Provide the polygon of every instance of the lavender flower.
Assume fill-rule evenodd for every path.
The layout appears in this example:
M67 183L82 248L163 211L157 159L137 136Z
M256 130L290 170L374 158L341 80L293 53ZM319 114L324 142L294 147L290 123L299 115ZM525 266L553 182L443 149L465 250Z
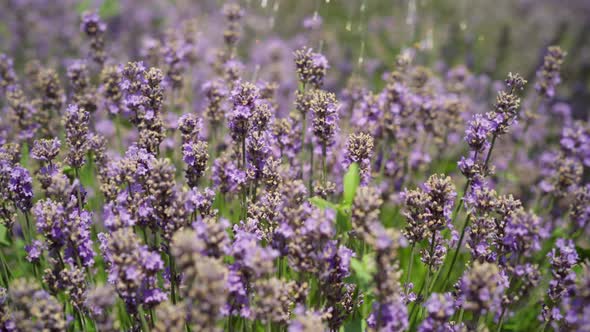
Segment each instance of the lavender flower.
M465 140L473 151L480 152L487 147L486 143L492 129L490 122L480 114L477 114L469 123L467 128L465 132Z
M373 187L367 186L358 188L351 209L351 218L353 229L364 241L373 246L375 245L376 239L379 235L376 231L379 228L375 226L380 224L379 214L381 206L383 203L380 192Z
M89 148L88 134L89 128L88 129L89 121L89 113L84 109L72 103L67 109L64 118L64 125L66 132L66 141L68 145L68 152L66 158L67 163L74 168L81 168L85 163L85 158Z
M190 142L183 144L183 161L187 164L186 175L187 182L190 188L198 186L199 180L204 174L207 169L207 164L209 157L208 150L208 146L207 142L201 141L197 141L195 142Z
M323 85L324 78L329 67L327 59L322 55L318 53L314 53L312 49L305 47L294 52L295 63L299 80L304 86L309 84L313 89L321 88Z
M346 169L350 164L355 163L359 164L361 177L361 184L366 185L369 183L371 176L371 161L374 145L374 141L371 135L363 133L349 135L346 145L344 168Z
M107 65L102 70L100 76L101 85L100 92L104 99L104 108L110 113L108 114L116 115L121 113L123 93L121 87L122 76L120 68L116 66Z
M62 304L56 299L31 280L18 279L12 282L9 293L10 298L15 309L13 312L13 321L17 331L65 331L67 324L63 313Z
M86 64L80 61L76 61L67 68L67 75L70 80L73 92L72 99L72 103L79 105L91 113L94 113L97 107L95 101L95 95L90 92L90 80L88 70Z
M246 136L250 127L250 119L256 107L256 101L259 97L259 89L254 84L247 82L238 83L231 93L231 98L233 105L233 111L228 115L230 133L233 139L238 142L241 142Z
M7 86L6 93L6 97L7 103L10 108L11 114L14 119L15 124L18 129L18 139L31 139L35 134L39 126L39 124L35 122L35 118L38 114L36 108L27 99L20 86L16 85Z
M112 233L108 234L103 233L99 234L99 239L101 243L101 249L105 255L109 273L108 279L109 283L113 284L118 294L124 301L131 313L135 313L139 305L143 304L149 307L153 307L159 303L166 300L166 294L157 287L157 273L163 269L163 262L158 254L148 251L146 247L142 245L136 235L129 228L122 228Z
M418 328L419 332L437 332L454 331L449 321L455 311L455 305L453 297L450 293L439 294L434 292L426 302L425 306L427 313L426 319L422 322Z
M374 279L376 287L376 300L373 304L372 312L367 320L368 326L378 331L403 331L409 328L409 315L403 297L403 292L399 280L402 275L395 261L395 251L398 245L399 235L397 235L393 238L382 233L376 247L376 272Z
M11 196L14 203L18 209L26 213L29 211L32 206L33 190L31 177L28 171L24 168L18 165L15 165L10 172L10 176L8 184L8 188L11 192Z
M27 261L36 263L39 262L43 252L43 246L42 242L38 240L34 240L30 245L25 245L26 257Z
M497 265L485 262L481 263L476 261L470 269L466 271L462 278L458 283L459 294L458 301L465 310L473 312L477 315L485 314L488 312L495 312L498 308L503 293L507 283L506 277L502 272Z
M588 315L589 311L588 307L590 296L589 292L590 288L590 269L587 263L585 263L582 268L581 276L575 286L571 288L572 295L564 299L562 306L565 313L564 321L567 323L567 328L581 331L590 327L590 320Z
M587 124L580 121L576 121L571 125L564 128L561 135L560 142L561 149L565 152L566 156L578 158L585 166L590 166L590 126Z
M537 72L537 78L538 80L535 85L535 88L539 95L546 98L553 98L555 94L555 88L561 81L560 72L564 57L568 54L558 46L550 46L547 50L543 64Z
M186 311L184 307L183 303L173 304L167 301L160 304L156 307L155 314L157 321L154 327L154 331L159 332L181 332L185 331L186 327Z
M40 127L40 132L42 137L53 137L57 136L57 129L54 119L58 118L64 101L64 92L59 80L58 74L52 69L46 68L48 69L41 69L38 75L38 79L40 98L39 103L39 110L36 114L37 121Z
M172 253L178 265L179 269L183 272L186 286L182 291L186 299L185 303L188 315L188 321L198 326L204 331L216 331L216 322L220 315L222 307L225 303L228 292L226 285L228 274L227 268L216 258L208 257L201 254L204 248L202 243L198 238L196 233L191 230L186 230L176 233L172 241Z
M297 315L290 323L288 328L288 332L309 332L324 331L325 327L322 322L323 318L320 313L307 310L307 312L302 306L297 306L295 311Z
M10 57L5 54L0 54L0 92L5 93L7 88L12 85L16 83L16 76L13 65L13 61Z
M507 247L513 254L528 256L537 251L541 248L541 240L547 237L548 235L541 222L540 218L531 212L527 212L523 209L519 209L509 215L503 230L503 245Z
M215 126L220 124L225 117L225 109L223 103L224 99L228 94L227 90L224 83L219 80L212 80L214 81L209 81L203 84L202 90L205 95L207 99L207 105L204 111L205 117Z
M90 39L91 56L94 61L101 66L104 64L106 57L104 47L104 36L106 29L106 25L100 18L97 13L87 12L82 15L81 31L87 35Z
M564 297L566 297L575 283L576 275L572 268L578 261L579 257L575 248L573 241L560 238L556 240L555 248L547 255L551 264L551 269L552 279L549 284L548 294L549 302L543 305L542 315L542 319L547 322L556 321L560 321L563 317L557 306Z
M60 151L61 143L57 137L52 139L45 139L35 140L30 155L33 159L41 161L50 163L56 158Z
M89 291L85 301L85 307L88 309L91 316L95 321L98 330L108 332L114 332L119 330L118 323L116 319L116 314L109 312L115 306L116 294L114 288L109 285L99 285Z
M312 128L313 133L321 146L325 147L329 146L333 143L335 135L338 129L339 109L339 104L334 94L321 90L315 90L311 92L310 109L313 115Z
M177 126L182 136L182 140L183 144L194 142L198 141L200 133L203 127L202 120L198 118L194 113L188 113L183 115L179 118Z
M579 230L583 232L585 231L586 227L590 221L590 185L585 185L587 186L580 187L575 193L574 201L570 204L570 219L574 222L573 229Z

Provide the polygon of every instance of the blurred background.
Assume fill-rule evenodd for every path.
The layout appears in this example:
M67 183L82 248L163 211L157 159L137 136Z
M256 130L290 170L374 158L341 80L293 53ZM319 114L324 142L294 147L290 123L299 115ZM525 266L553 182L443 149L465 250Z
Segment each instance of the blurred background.
M586 0L283 0L242 0L238 2L246 9L240 53L247 70L255 74L265 65L264 59L276 52L288 59L296 47L306 44L325 53L332 66L330 76L332 85L343 84L353 74L364 77L379 88L381 74L390 69L397 54L403 49L412 48L416 51L416 62L442 72L458 64L465 64L471 72L484 75L492 80L501 79L510 71L517 71L531 80L548 45L557 44L568 52L563 71L563 79L559 99L567 99L576 115L584 114L589 101L590 53L590 1ZM227 1L199 0L105 0L101 1L43 0L0 0L0 51L14 56L16 68L22 70L29 59L37 59L42 63L61 68L69 59L78 57L85 44L79 26L81 12L95 9L108 24L107 47L112 60L122 62L146 56L154 46L175 31L192 34L198 46L196 54L199 61L213 62L216 46L222 43L222 33L225 23L220 9Z

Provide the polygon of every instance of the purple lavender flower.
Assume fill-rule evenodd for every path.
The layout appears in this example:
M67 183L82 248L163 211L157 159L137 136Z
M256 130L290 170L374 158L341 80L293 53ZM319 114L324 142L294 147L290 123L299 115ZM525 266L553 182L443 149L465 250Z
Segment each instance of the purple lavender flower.
M564 319L567 324L566 327L573 330L582 331L590 327L590 308L589 310L590 300L589 294L590 286L590 267L586 262L582 268L581 277L578 282L571 290L572 295L565 298L562 303L562 307L565 313Z
M487 140L490 133L492 129L491 125L488 120L481 115L477 113L469 123L465 133L465 140L473 151L481 152L486 146Z
M449 321L454 314L456 305L452 295L448 293L441 294L433 293L424 305L426 309L427 315L426 319L422 322L418 328L418 332L439 332L454 331Z
M257 86L248 82L239 82L231 93L231 100L233 104L233 111L228 115L230 134L235 141L240 142L246 137L250 126L249 122L252 115L255 110L256 102L259 97L259 90Z
M575 223L574 229L584 232L587 226L590 221L590 185L587 185L579 188L575 193L574 201L571 203L570 208L571 209L570 216L571 220Z
M108 65L102 69L100 76L101 85L99 89L100 92L104 98L104 107L110 114L115 115L122 113L122 100L123 96L122 85L122 75L120 67L116 66Z
M101 247L109 268L108 282L115 286L117 292L124 301L131 312L136 312L138 306L143 304L148 307L152 307L166 299L166 295L157 286L157 273L163 269L163 263L159 255L149 251L146 247L142 245L136 235L128 228L121 228L112 233L108 234L103 233L99 234L99 239L101 243Z
M12 199L17 208L22 211L26 213L30 210L32 206L33 190L32 183L32 179L27 169L24 168L19 165L16 165L12 167L8 184L8 189L10 190Z
M327 59L322 55L318 53L314 53L312 49L305 47L294 52L295 63L299 80L304 85L310 84L312 88L318 88L322 87L325 75L329 67Z
M470 269L466 271L461 279L458 283L459 293L458 298L458 302L465 310L473 312L476 314L485 314L488 312L495 312L499 307L502 295L507 285L507 279L497 265L485 262L483 263L476 261Z
M43 246L42 242L38 240L34 240L30 245L25 245L26 257L27 261L32 262L39 262L43 252Z
M104 64L106 57L104 47L104 36L106 29L106 24L102 21L97 13L91 12L87 12L82 15L82 22L80 27L81 31L85 33L90 39L91 56L95 62L102 66Z
M89 130L88 126L89 124L89 113L84 109L74 104L70 104L67 109L64 118L64 123L66 134L66 141L68 145L68 152L66 158L67 163L74 168L79 168L85 164L85 158L89 148L89 142L88 138Z
M369 182L371 177L371 161L374 145L374 141L371 135L363 133L353 134L349 135L346 145L345 154L345 161L343 166L346 170L350 164L355 163L359 164L361 176L361 184L366 186Z
M61 145L60 139L56 138L51 139L45 139L35 140L30 155L33 159L45 162L52 162L59 153Z
M0 92L5 93L7 88L12 85L16 83L16 76L13 65L13 60L5 54L0 54Z
M311 93L310 109L313 115L312 122L312 131L319 143L324 147L331 146L334 141L334 138L338 129L339 110L340 106L334 94L321 90L313 90Z
M555 87L561 82L560 73L561 67L563 60L567 53L562 50L559 46L550 46L547 50L543 64L537 72L537 81L535 85L535 88L539 95L546 98L553 98L555 94Z
M579 257L575 248L573 241L560 238L556 240L555 248L547 255L551 264L551 269L552 279L549 284L548 294L549 302L543 305L541 317L545 322L558 321L563 317L557 305L559 304L562 299L570 294L576 280L576 275L572 268L578 261Z
M199 180L204 174L207 169L207 164L209 157L208 150L208 146L207 142L201 141L197 141L195 142L190 142L183 144L183 161L187 164L186 175L187 180L189 187L197 187Z
M507 247L513 254L528 256L537 251L541 248L541 241L548 236L547 231L544 227L540 218L531 212L527 212L523 209L519 209L510 214L506 220L504 228L503 245Z
M562 131L560 142L560 146L567 156L578 158L586 166L590 166L590 127L589 125L579 121L575 121L572 125L565 127Z

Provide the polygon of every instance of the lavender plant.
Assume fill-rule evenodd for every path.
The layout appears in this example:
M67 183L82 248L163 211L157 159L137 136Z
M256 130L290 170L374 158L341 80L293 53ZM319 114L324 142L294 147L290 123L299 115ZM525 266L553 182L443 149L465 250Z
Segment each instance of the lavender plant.
M569 45L568 39L555 37L556 46L542 47L537 63L528 55L534 48L518 47L518 62L505 57L513 49L498 47L498 54L485 53L485 65L472 53L484 38L464 19L451 31L448 50L431 37L438 29L418 25L417 12L426 14L431 4L410 2L406 19L410 31L388 31L375 15L378 4L362 0L358 19L351 6L347 25L333 24L341 4L317 1L315 14L300 18L291 2L267 1L241 3L133 1L84 2L70 9L67 2L10 2L0 28L0 64L0 331L421 331L587 331L589 294L590 126L577 98L588 77L574 73L586 49ZM404 33L418 39L383 48L380 31L389 39ZM361 36L358 49L340 30ZM462 50L459 34L471 43ZM504 73L506 68L529 74ZM288 28L295 16L298 28ZM434 25L438 16L426 17ZM293 10L290 20L282 14Z

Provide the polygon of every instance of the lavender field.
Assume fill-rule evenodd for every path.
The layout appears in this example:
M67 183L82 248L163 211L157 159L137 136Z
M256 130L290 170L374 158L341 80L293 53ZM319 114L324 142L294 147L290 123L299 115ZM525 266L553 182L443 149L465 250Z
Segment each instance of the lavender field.
M404 331L435 332L494 331L590 331L590 34L590 4L582 0L455 1L309 0L145 0L0 0L0 331L184 331L305 332Z

